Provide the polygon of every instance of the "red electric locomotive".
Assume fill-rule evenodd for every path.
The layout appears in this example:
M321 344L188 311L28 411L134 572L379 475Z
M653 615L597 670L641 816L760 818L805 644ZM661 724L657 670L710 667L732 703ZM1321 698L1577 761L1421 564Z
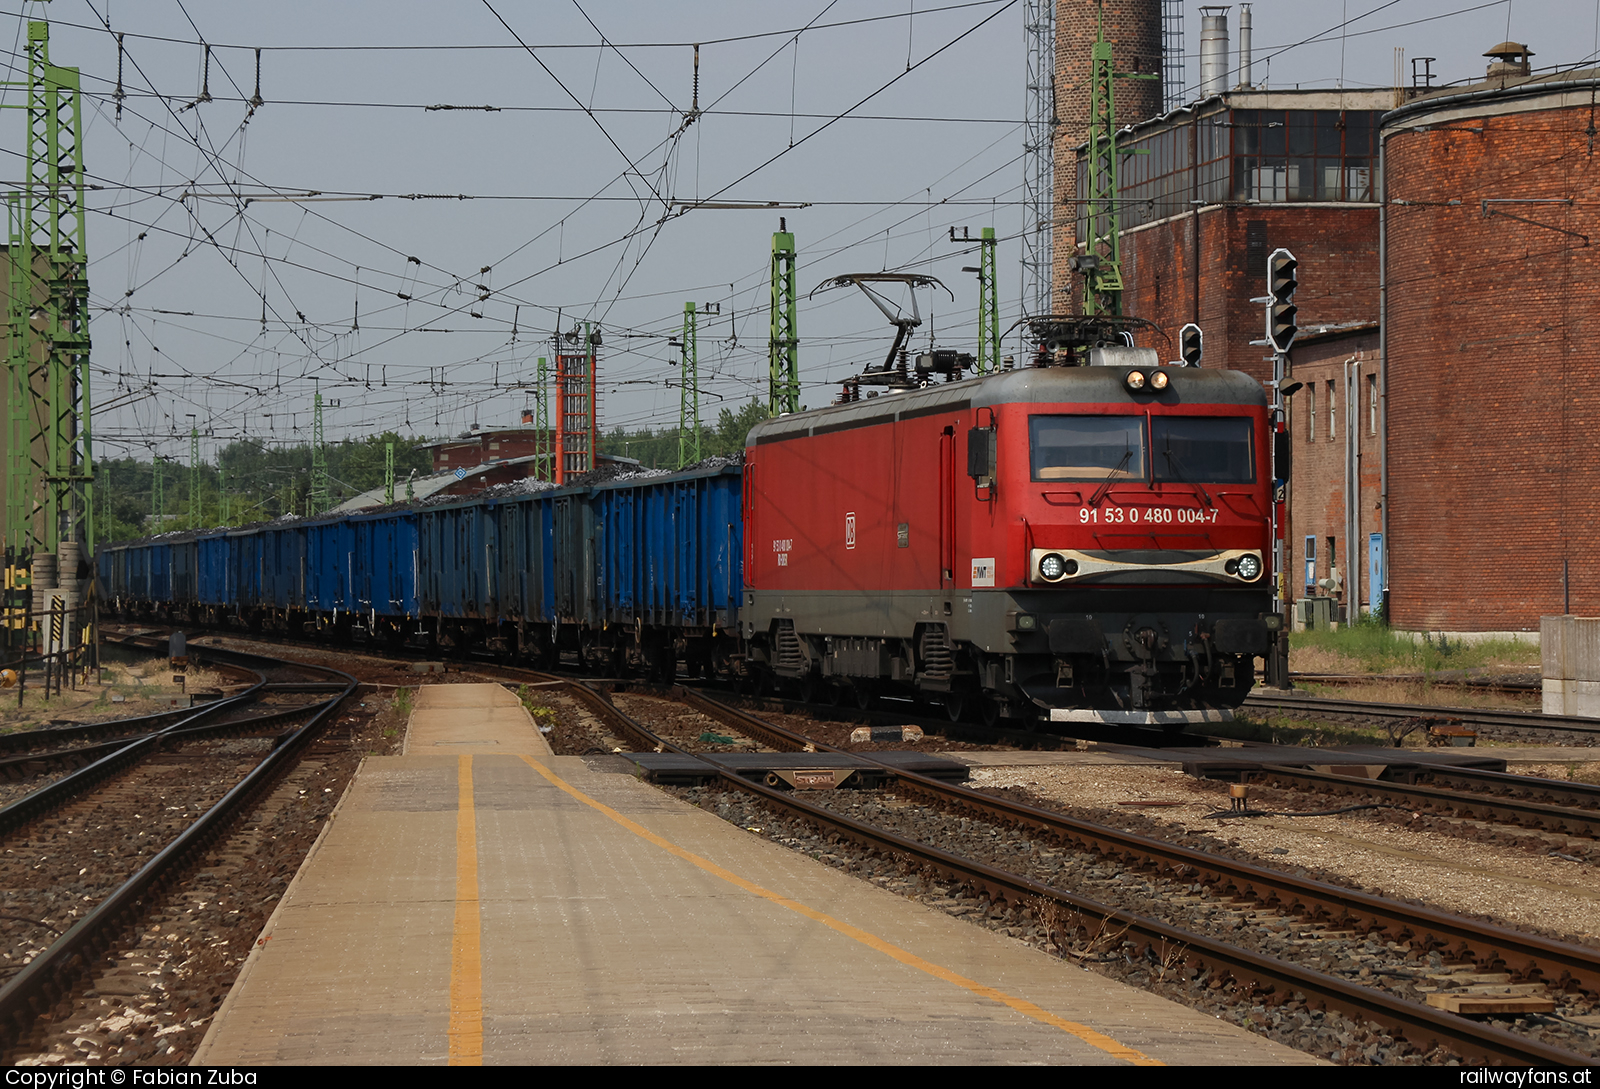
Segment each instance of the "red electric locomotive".
M763 422L748 435L745 470L745 598L740 618L750 668L797 682L801 691L866 701L876 693L920 697L944 704L953 718L973 710L986 720L1087 721L1164 728L1227 717L1253 686L1255 657L1267 655L1278 622L1271 596L1271 453L1267 403L1261 385L1244 373L1158 365L1152 351L1107 346L1076 352L1039 350L1031 367L899 391Z

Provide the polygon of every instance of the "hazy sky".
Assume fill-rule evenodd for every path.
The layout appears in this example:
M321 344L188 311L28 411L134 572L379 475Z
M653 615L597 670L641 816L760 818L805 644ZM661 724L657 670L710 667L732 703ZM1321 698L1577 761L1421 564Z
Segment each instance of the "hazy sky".
M855 291L805 295L824 279L850 271L901 269L939 276L955 295L921 296L926 321L915 341L973 350L976 254L948 239L951 226L998 230L1002 329L1019 316L1025 49L1022 1L844 0L643 3L624 0L223 2L216 0L61 0L10 6L1 30L15 81L29 18L51 20L51 60L84 73L91 277L98 456L186 454L191 423L206 432L205 453L245 433L272 442L308 437L313 389L327 397L329 438L388 430L431 435L515 422L557 322L596 321L602 326L601 427L676 424L679 398L676 336L686 300L721 307L700 324L703 415L766 395L770 237L783 215L799 243L803 401L825 405L843 377L882 357L893 330ZM1600 0L1512 0L1460 5L1419 0L1261 0L1253 5L1256 77L1276 86L1389 85L1398 48L1435 61L1442 83L1481 76L1484 49L1508 37L1531 45L1537 67L1578 64L1600 53ZM0 113L10 184L22 177L23 114ZM801 209L684 211L678 202L708 199L806 204ZM1188 85L1197 84L1198 6L1186 15ZM691 125L695 42L700 42L699 117Z

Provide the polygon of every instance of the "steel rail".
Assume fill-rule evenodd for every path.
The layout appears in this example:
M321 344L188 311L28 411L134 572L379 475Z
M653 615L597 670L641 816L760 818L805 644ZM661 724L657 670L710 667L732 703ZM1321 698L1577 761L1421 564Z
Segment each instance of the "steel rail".
M205 848L224 831L227 821L269 787L274 777L310 740L325 718L360 685L357 679L330 667L304 666L345 679L344 695L299 710L312 709L311 719L263 759L243 779L129 879L0 988L0 1036L15 1040L25 1034L34 1020L69 990L75 977L90 970L90 959L109 945L133 918L142 899L174 876L194 853Z
M30 769L30 765L51 766L65 764L81 767L107 754L112 753L133 742L156 736L157 730L146 734L83 746L0 758L0 776L9 773L11 769ZM202 737L222 733L245 733L272 723L302 716L310 705L225 722L196 725L177 725L165 733L168 738Z
M1471 725L1600 735L1600 719L1516 711L1498 711L1470 708L1341 700L1324 697L1251 694L1244 700L1243 709L1262 710L1283 710L1314 714L1340 714L1392 719L1426 718L1447 720Z
M1425 1051L1443 1044L1475 1063L1513 1062L1537 1065L1582 1066L1593 1063L1588 1057L1361 986L1278 959L1248 951L1187 930L1117 909L871 826L724 771L722 781L774 805L788 809L872 849L904 855L951 878L1022 908L1032 901L1053 901L1077 914L1077 933L1114 932L1122 945L1135 945L1134 955L1165 964L1177 959L1193 969L1207 969L1230 976L1246 994L1303 995L1308 1003L1319 1003L1372 1020Z
M177 731L198 726L228 711L254 701L263 680L242 694L211 703L168 726L130 741L104 756L72 772L25 795L13 803L0 808L0 834L7 834L89 790L110 776L130 766L158 749L165 738Z
M1544 777L1476 769L1428 765L1408 771L1413 781L1424 779L1428 782L1491 793L1519 793L1582 809L1600 809L1600 784L1550 779Z
M1381 897L1231 859L997 797L875 761L870 753L852 754L881 766L909 792L972 812L994 822L1045 833L1108 858L1149 862L1158 869L1205 876L1228 892L1285 912L1303 913L1341 927L1355 922L1363 929L1380 931L1393 940L1415 939L1486 966L1502 967L1523 979L1542 980L1557 989L1576 987L1592 995L1600 995L1600 951L1471 920L1459 915L1387 900ZM742 721L753 717L708 697L700 696L697 705L711 715L724 710ZM1338 776L1318 776L1359 787L1371 782Z
M1383 780L1357 778L1303 769L1263 765L1240 773L1250 782L1283 782L1338 795L1366 796L1426 809L1448 809L1466 817L1484 819L1588 837L1600 836L1600 811L1553 805L1515 799L1496 794L1477 793Z
M806 737L760 718L706 694L681 686L675 686L671 691L671 695L706 715L744 734L759 739L779 752L817 752L840 753L844 751Z

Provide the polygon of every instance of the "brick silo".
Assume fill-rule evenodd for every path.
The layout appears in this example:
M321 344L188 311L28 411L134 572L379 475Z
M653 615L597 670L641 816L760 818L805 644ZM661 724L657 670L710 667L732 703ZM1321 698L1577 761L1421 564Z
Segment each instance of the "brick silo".
M1100 7L1092 0L1058 0L1056 7L1056 70L1055 95L1058 123L1054 133L1055 228L1052 250L1055 313L1074 311L1074 281L1066 265L1076 248L1076 203L1075 149L1087 139L1091 97L1091 51L1103 15L1105 38L1112 43L1116 71L1162 74L1162 0L1106 0ZM1114 91L1115 116L1119 126L1133 124L1161 114L1163 81L1156 79L1117 79Z
M1600 519L1600 310L1593 295L1600 263L1600 174L1596 130L1600 69L1529 76L1526 47L1507 42L1485 55L1496 58L1486 82L1421 97L1385 115L1382 131L1386 188L1384 266L1387 558L1391 621L1401 629L1469 632L1538 631L1540 615L1600 612L1600 561L1590 537Z

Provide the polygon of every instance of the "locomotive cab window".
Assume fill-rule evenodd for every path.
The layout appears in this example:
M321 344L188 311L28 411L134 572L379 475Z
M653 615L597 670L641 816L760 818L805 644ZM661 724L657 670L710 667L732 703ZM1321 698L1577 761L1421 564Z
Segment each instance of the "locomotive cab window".
M1092 481L1142 479L1146 476L1144 457L1144 422L1142 417L1108 416L1036 416L1030 416L1030 454L1032 479L1036 481Z
M1153 416L1152 421L1152 459L1154 481L1161 482L1224 484L1249 484L1255 481L1253 450L1254 423L1251 419L1243 417L1195 417Z

